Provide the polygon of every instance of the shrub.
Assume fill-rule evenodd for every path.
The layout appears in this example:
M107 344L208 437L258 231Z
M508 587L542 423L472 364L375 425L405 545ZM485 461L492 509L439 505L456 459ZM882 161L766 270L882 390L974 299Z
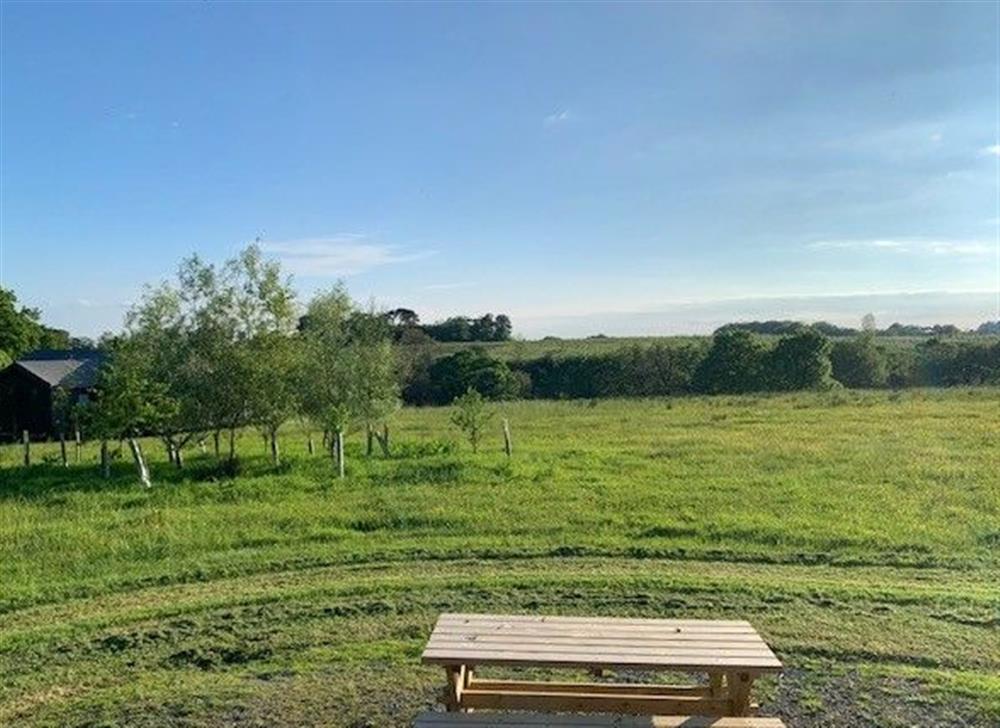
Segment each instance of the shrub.
M777 344L767 355L767 369L766 373L768 388L779 391L811 390L829 388L833 382L831 374L832 369L829 356L830 342L825 336L812 329L806 329L792 335L781 338Z
M768 354L767 346L753 333L740 329L719 330L713 337L712 345L706 356L699 365L694 377L694 387L699 391L710 394L721 393L737 393L757 391L765 388L764 372Z
M833 378L845 386L853 388L877 388L886 386L889 371L886 355L876 346L874 338L869 332L848 340L838 341L833 345L830 354Z
M525 383L523 377L516 377L507 363L494 359L484 352L477 350L465 350L439 360L432 365L428 372L430 400L441 405L450 402L467 390L472 389L487 399L498 400L515 398L524 394Z

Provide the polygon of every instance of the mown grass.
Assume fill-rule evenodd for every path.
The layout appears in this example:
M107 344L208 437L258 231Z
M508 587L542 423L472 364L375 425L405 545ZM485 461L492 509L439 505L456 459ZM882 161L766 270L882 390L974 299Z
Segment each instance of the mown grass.
M162 447L148 441L157 487L141 492L127 462L116 463L112 480L97 478L94 449L79 466L15 467L16 448L5 448L0 480L0 725L406 725L416 711L435 703L442 676L419 665L419 652L437 614L446 610L749 618L789 666L783 678L761 685L762 712L783 715L794 725L992 725L1000 718L1000 390L973 389L633 401L511 403L501 406L514 431L515 455L509 462L500 451L499 433L474 457L449 427L447 409L405 409L393 425L394 457L364 458L357 436L348 445L348 479L337 482L325 457L305 455L305 435L292 427L282 436L286 465L269 466L259 436L243 435L241 475L223 478L211 455L192 451L186 470L177 472L161 459ZM57 446L36 447L39 459Z

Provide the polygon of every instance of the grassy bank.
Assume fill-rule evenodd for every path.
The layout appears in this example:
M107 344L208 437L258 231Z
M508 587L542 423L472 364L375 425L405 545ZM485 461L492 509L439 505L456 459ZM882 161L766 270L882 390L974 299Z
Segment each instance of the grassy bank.
M224 478L211 455L192 452L185 472L154 461L155 489L139 491L127 462L117 463L112 481L97 478L94 449L85 449L81 466L17 468L15 448L4 448L0 477L0 723L68 725L405 725L416 711L435 702L441 674L418 664L419 652L437 613L448 610L749 618L788 664L787 674L762 686L762 712L785 715L793 725L989 725L1000 719L1000 416L1000 390L980 389L639 401L513 403L502 407L514 430L515 457L504 459L498 436L474 457L449 428L446 409L404 410L393 425L394 457L365 459L356 436L349 446L348 480L336 481L326 458L305 455L305 434L290 428L283 437L286 465L270 468L258 436L242 437L243 473ZM159 458L163 448L147 442L146 451ZM39 460L57 447L36 447Z

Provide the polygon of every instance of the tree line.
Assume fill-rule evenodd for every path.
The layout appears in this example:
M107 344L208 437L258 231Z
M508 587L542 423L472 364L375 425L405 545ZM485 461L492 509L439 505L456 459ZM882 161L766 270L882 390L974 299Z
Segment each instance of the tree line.
M737 393L773 391L821 390L838 387L883 388L1000 384L1000 341L933 337L912 346L889 344L868 330L834 340L812 327L802 326L785 336L762 336L741 327L722 327L710 340L627 346L613 352L540 357L504 362L477 348L428 361L404 382L403 399L410 404L444 404L469 387L492 399L509 399L527 397L556 399Z
M1000 321L990 321L980 324L977 328L964 331L954 324L921 325L894 323L883 329L877 328L873 314L867 314L862 320L862 328L856 328L840 326L824 321L820 321L809 324L800 321L784 320L751 321L730 323L720 327L717 331L740 329L763 335L786 335L798 333L806 329L812 329L830 337L845 337L856 336L864 332L881 337L923 337L952 336L960 334L975 335L1000 335Z
M89 339L74 337L64 330L47 326L41 323L41 314L39 310L19 305L16 295L13 290L0 287L0 369L27 352L39 349L92 349L96 345Z
M423 337L440 342L500 342L510 340L513 331L511 319L507 315L487 313L479 317L454 316L433 324L422 324L416 311L405 308L397 308L386 312L384 316L393 328L396 340L408 343L413 343Z

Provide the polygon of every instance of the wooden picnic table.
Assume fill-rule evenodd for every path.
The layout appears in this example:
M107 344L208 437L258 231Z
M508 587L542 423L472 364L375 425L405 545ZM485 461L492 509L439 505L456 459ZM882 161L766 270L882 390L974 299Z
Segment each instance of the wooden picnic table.
M605 712L646 715L688 715L749 716L752 681L761 674L781 672L782 664L749 622L730 620L635 619L509 615L443 614L438 620L422 656L423 663L444 666L447 677L445 704L449 712L470 709L527 710L569 712ZM481 666L579 668L598 674L605 670L629 670L701 673L709 675L707 686L642 685L614 683L547 682L487 679L474 676L474 670Z

